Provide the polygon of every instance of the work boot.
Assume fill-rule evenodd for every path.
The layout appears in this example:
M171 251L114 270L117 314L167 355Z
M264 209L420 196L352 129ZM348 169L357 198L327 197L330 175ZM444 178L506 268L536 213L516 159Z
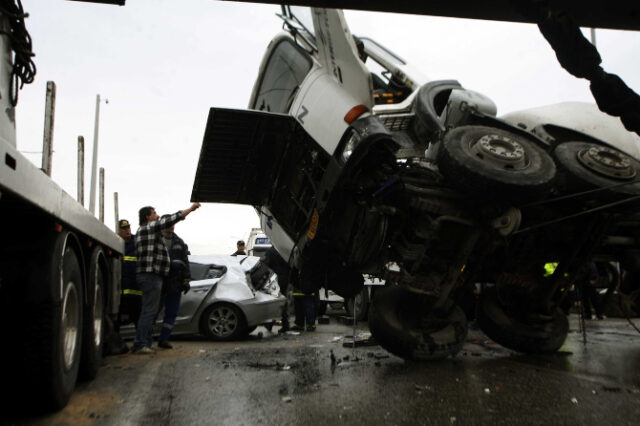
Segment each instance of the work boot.
M296 324L295 324L289 329L292 331L304 331L304 327L300 325Z
M158 347L165 349L171 349L174 347L167 341L159 341L158 343Z
M316 330L316 325L307 325L306 330L307 331L312 332Z

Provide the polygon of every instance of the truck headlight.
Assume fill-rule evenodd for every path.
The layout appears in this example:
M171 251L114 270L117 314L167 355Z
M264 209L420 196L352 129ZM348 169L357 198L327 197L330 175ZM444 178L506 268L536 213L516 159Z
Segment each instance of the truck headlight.
M347 141L344 146L342 154L342 160L346 163L359 143L361 139L360 135L356 131L351 128Z

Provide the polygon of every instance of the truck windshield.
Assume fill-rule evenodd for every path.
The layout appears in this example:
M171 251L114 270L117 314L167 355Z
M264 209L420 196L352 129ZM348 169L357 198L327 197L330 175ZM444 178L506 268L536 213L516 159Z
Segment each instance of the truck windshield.
M297 89L310 69L312 64L310 59L307 54L290 41L285 39L279 42L272 52L264 71L254 106L254 108L263 111L282 113L287 113L295 95Z

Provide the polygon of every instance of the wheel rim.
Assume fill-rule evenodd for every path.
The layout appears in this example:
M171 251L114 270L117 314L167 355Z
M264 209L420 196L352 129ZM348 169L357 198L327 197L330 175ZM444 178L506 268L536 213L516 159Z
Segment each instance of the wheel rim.
M636 171L632 166L629 157L620 152L604 146L593 146L582 150L577 154L577 158L583 166L592 171L610 178L621 180L626 180L631 179L636 176Z
M470 149L472 153L485 162L504 169L520 170L528 167L529 163L527 160L524 147L520 143L513 139L503 135L493 134L483 135L471 145Z
M62 325L64 340L64 364L66 370L70 370L73 364L76 350L79 324L80 318L78 293L75 282L71 281L67 283L63 301L63 310Z
M208 319L209 330L215 335L221 337L225 337L231 335L237 328L239 320L237 315L233 309L229 307L223 306L212 309Z
M94 299L93 314L94 341L94 345L98 348L101 344L102 338L103 312L103 300L102 287L100 284L100 280L96 279Z

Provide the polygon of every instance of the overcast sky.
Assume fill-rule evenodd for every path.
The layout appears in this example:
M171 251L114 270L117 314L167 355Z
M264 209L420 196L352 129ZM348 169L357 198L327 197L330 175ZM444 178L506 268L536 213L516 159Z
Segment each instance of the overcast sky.
M129 219L137 229L137 210L144 205L153 205L161 215L188 207L209 107L246 108L262 56L270 40L281 30L278 6L202 0L128 0L125 7L54 0L23 0L24 9L32 15L25 22L33 40L37 73L35 82L21 90L17 114L18 149L40 167L40 154L28 153L42 149L46 81L56 81L57 93L54 139L53 177L71 196L76 194L76 142L79 135L86 137L86 187L89 187L96 93L109 100L109 104L101 104L99 143L99 166L106 169L106 224L114 226L113 192L119 192L120 217ZM586 81L573 78L558 65L553 52L534 25L364 12L344 12L353 34L371 37L402 56L431 79L457 79L464 87L484 93L498 105L498 114L565 101L593 101ZM250 206L207 204L176 226L176 232L184 238L194 254L229 253L235 251L235 240L247 237L251 227L259 226L258 216ZM640 32L597 30L597 42L605 70L619 74L636 92L640 92ZM87 189L85 205L90 203Z

